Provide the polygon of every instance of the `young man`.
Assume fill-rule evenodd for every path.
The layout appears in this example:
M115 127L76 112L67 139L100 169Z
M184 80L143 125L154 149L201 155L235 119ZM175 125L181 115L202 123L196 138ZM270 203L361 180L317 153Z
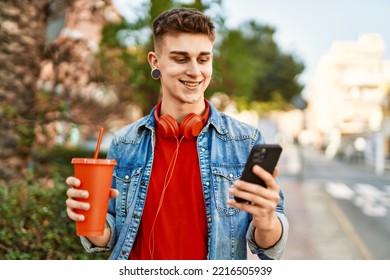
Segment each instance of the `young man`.
M194 9L179 8L164 12L153 22L154 45L156 49L148 54L152 78L161 82L162 98L150 114L116 133L107 156L117 161L113 176L113 187L107 217L107 226L103 237L82 238L82 243L86 250L92 252L112 250L111 259L247 259L247 246L262 259L280 259L287 239L288 223L284 208L284 197L275 180L277 171L272 175L257 166L252 171L266 182L267 188L239 180L251 148L256 144L264 141L258 129L231 118L217 111L204 97L204 93L210 82L212 74L212 51L215 38L215 30L210 18ZM68 189L67 212L71 220L79 221L84 219L83 215L76 214L74 209L88 209L89 205L73 200L88 194L77 189L81 182L77 178L68 177L67 184L73 188ZM235 202L234 196L249 200L249 204Z

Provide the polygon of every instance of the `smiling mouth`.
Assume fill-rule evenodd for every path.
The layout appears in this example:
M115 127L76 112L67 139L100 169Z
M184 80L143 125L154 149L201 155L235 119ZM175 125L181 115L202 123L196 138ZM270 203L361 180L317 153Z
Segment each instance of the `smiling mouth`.
M181 83L188 87L196 87L202 83L202 81L200 82L192 82L180 81Z

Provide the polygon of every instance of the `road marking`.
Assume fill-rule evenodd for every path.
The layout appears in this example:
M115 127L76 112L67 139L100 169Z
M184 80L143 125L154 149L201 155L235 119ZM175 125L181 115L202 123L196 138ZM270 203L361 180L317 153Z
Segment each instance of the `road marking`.
M370 184L355 184L355 190L359 195L371 197L378 198L384 195L385 195L385 193L374 186Z
M329 199L330 206L332 210L340 224L340 225L344 231L350 238L357 248L365 260L374 260L373 256L371 252L359 236L358 234L352 225L339 207L336 203L336 202L331 199Z
M387 208L384 206L378 203L378 201L371 199L373 198L367 197L357 196L354 201L354 205L360 208L365 215L373 217L385 217L387 213Z
M326 188L327 192L335 198L348 200L352 200L352 199L355 195L354 191L345 184L340 182L329 182L326 184Z
M384 189L386 193L383 197L380 198L381 201L384 206L385 204L385 206L390 208L390 185L386 185L385 184Z
M356 207L360 208L363 213L367 216L374 217L385 217L389 211L388 209L390 206L390 186L384 186L385 191L382 190L370 184L361 184L363 183L356 184L351 188L345 184L340 182L328 182L325 187L326 191L333 197L337 199L347 200L351 200Z
M386 207L386 196L389 196L385 192L370 184L356 184L354 190L356 191L357 195L354 201L355 205L361 208L362 211L365 215L373 217L385 217L388 211Z

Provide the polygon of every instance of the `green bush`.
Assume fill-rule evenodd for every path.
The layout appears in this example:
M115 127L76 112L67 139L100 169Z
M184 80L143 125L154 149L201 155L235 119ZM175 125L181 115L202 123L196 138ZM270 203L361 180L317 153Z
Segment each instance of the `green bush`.
M63 146L57 146L52 149L48 150L40 150L34 151L33 158L33 168L35 177L45 177L51 174L57 174L63 177L69 176L73 174L73 166L71 163L72 158L92 158L94 152L92 151L74 147L71 148ZM107 153L102 151L99 154L99 158L105 158Z
M27 178L23 181L10 183L0 183L0 259L19 260L67 259L107 259L109 253L90 254L84 250L76 234L75 223L68 218L66 212L66 191L68 187L65 183L65 176L73 175L73 168L69 161L73 157L79 157L83 152L76 153L62 148L57 148L56 150L36 158L35 167L39 167L40 171L35 173L33 178Z

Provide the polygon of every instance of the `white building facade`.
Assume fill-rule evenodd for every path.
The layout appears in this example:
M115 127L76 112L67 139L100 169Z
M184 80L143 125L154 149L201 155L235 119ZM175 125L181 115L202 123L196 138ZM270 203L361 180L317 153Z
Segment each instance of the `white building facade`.
M385 161L390 153L389 142L390 137L389 124L389 106L390 62L384 60L385 46L383 39L380 34L361 34L357 41L334 42L329 50L319 61L314 79L308 91L307 127L315 136L315 142L317 146L325 149L331 157L340 152L346 152L349 140L351 146L348 150L354 155L361 151L367 163L373 163L380 173L385 167Z

